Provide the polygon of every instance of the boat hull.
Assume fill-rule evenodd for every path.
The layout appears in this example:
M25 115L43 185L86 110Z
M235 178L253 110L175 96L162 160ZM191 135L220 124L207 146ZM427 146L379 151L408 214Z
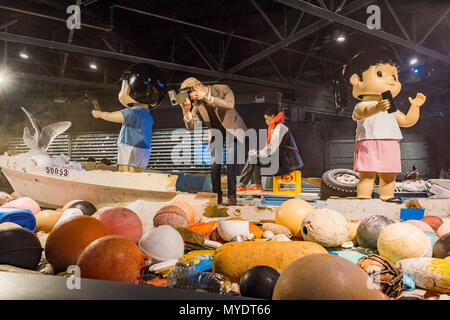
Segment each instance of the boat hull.
M72 200L79 199L91 202L97 207L124 205L140 199L155 202L168 202L178 195L175 188L177 176L167 174L146 172L142 173L115 172L102 170L87 171L70 169L44 168L37 167L31 159L19 159L6 155L0 157L0 168L10 183L17 195L30 197L37 201L44 208L55 208L60 207Z

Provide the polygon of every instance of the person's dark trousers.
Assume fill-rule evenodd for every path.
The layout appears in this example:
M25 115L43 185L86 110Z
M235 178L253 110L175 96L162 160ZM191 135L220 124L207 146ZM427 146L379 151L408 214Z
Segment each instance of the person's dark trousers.
M240 176L239 184L240 186L244 186L251 182L251 184L254 184L258 186L262 186L261 177L261 168L258 164L256 156L249 156L249 159L248 159Z
M231 149L227 150L226 156L229 160L225 162L227 174L228 199L236 199L236 178L238 165L238 161L237 150L241 147L239 142L234 138L231 139L233 146L232 151ZM221 182L221 163L216 163L215 159L223 159L223 148L217 147L211 144L211 183L212 181L213 192L218 194L218 202L221 203L223 194L222 195ZM233 159L232 163L227 163L231 161L231 157Z

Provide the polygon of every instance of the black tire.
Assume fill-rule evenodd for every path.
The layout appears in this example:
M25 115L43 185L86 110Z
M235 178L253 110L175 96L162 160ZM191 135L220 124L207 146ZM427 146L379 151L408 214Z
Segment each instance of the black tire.
M357 197L357 182L351 183L340 182L336 180L336 175L347 174L353 176L359 180L359 174L353 170L347 169L333 169L327 171L322 175L321 186L321 190L320 192L321 196L320 200L327 200L330 196L345 197Z

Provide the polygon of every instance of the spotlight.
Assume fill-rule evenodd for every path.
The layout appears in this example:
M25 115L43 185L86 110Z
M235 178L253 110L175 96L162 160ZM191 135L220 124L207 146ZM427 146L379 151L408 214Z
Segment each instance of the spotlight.
M414 67L412 70L412 73L415 74L419 74L421 71L422 70L418 67Z
M339 35L336 39L337 42L341 43L345 41L346 39L344 35Z
M415 57L414 57L410 59L410 65L414 65L418 63L418 59Z
M97 64L95 62L91 62L90 64L90 68L94 70L97 70L98 68Z
M10 83L10 77L8 73L8 70L4 69L0 70L0 88L2 89L8 87Z
M19 56L23 59L29 59L29 55L27 51L24 49L19 52Z

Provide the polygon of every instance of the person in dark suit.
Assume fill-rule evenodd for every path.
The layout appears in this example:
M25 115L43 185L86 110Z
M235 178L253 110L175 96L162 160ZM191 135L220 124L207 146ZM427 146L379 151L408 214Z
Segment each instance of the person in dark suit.
M229 86L219 84L208 86L203 85L198 79L191 77L182 82L180 89L189 87L193 87L194 91L189 94L189 98L181 105L183 112L185 125L188 130L194 130L194 123L202 120L209 129L209 137L208 141L211 152L211 179L213 188L213 192L218 194L218 199L219 205L222 201L221 178L221 168L222 152L224 144L227 140L227 175L228 197L228 205L237 205L236 194L237 156L237 152L241 147L245 140L245 132L247 128L244 122L235 109L235 97L233 92ZM214 140L220 137L223 143Z

